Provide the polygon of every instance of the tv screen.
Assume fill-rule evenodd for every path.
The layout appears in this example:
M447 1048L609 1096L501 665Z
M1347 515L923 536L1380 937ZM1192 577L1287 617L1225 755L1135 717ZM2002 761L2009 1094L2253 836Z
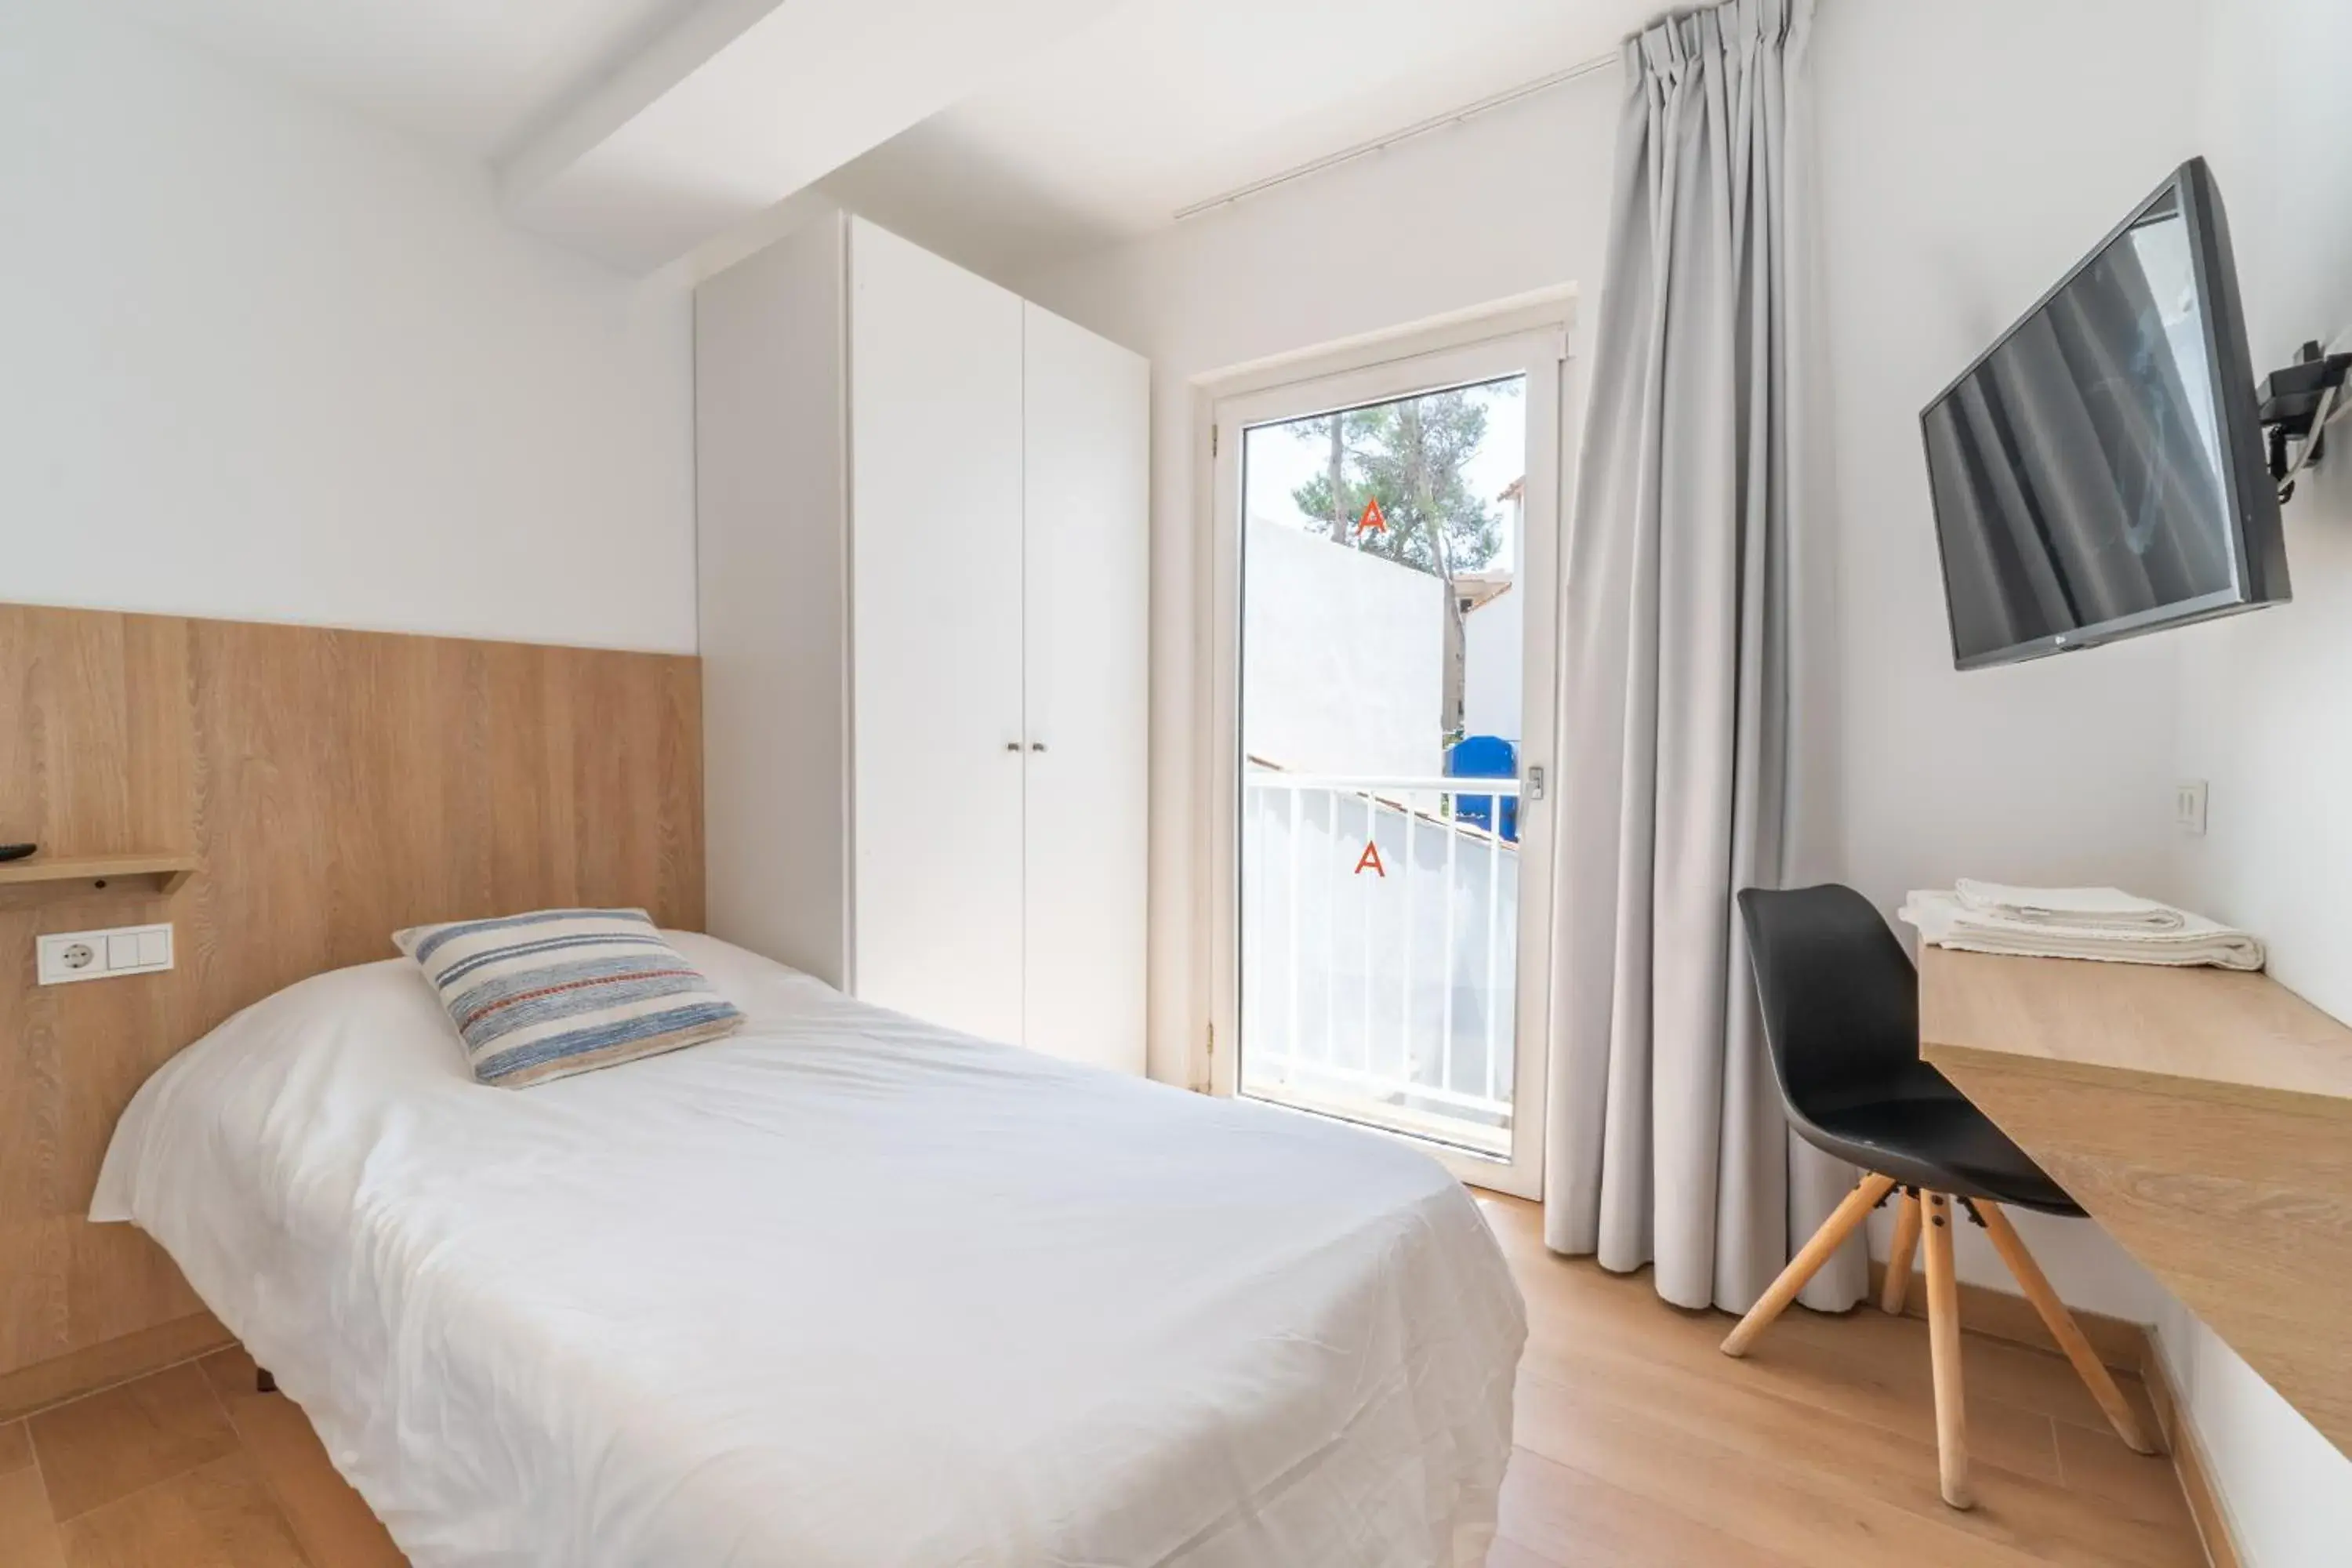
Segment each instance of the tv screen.
M2055 653L2288 597L2276 497L2263 454L2254 388L2222 206L2202 159L2182 168L1922 413L1956 665L1964 669Z

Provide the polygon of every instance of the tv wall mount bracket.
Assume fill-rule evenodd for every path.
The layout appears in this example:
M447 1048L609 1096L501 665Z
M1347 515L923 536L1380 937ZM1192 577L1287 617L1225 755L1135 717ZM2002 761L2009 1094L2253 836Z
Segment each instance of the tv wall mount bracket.
M2283 504L2294 495L2296 475L2324 458L2326 427L2352 410L2352 389L2347 389L2347 376L2352 376L2352 352L2325 353L2317 342L2305 342L2296 363L2264 378L2259 389L2259 417L2265 429L2270 470Z

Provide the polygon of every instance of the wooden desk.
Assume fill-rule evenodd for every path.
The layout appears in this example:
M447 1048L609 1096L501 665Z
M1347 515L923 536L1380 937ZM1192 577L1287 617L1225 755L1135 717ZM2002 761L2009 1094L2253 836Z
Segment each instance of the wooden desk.
M2074 1194L2117 1240L2347 1455L2352 1455L2352 1030L2265 976L2220 971L1983 955L1928 947L1921 952L1920 1003L1922 1053Z

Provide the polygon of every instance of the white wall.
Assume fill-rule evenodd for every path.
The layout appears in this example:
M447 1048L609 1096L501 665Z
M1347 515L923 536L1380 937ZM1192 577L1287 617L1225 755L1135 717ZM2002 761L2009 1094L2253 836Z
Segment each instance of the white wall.
M1828 783L1845 795L1832 863L1890 911L1905 889L1964 876L2160 884L2169 807L2173 660L2162 640L2102 650L2086 659L1960 678L1951 668L1916 416L1919 407L2186 153L2189 132L2171 109L2193 89L2201 0L2086 0L2053 11L2023 0L1966 6L1824 5L1817 49L1824 268L1840 521L1845 748ZM1023 290L1155 361L1152 1071L1177 1077L1192 1009L1197 600L1190 380L1234 364L1568 281L1587 290L1580 338L1597 316L1621 81L1613 69L1139 242L1017 280ZM2058 1286L2080 1304L2146 1320L2155 1312L2153 1286L2092 1226L2022 1220ZM1962 1239L1962 1277L2008 1288L2006 1270L1973 1232ZM1383 215L1381 246L1360 245L1367 215Z
M2112 881L2201 902L2271 937L2281 978L2352 1017L2352 922L2335 910L2336 884L2309 868L2352 862L2352 436L2290 514L2295 607L2010 669L1958 675L1952 669L1916 412L2177 163L2200 149L2214 155L2235 224L2259 360L2352 325L2352 199L2345 196L2347 12L2337 0L2288 0L2257 25L2225 0L1985 0L1962 7L1837 1L1822 6L1815 74L1842 674L1832 869L1890 910L1906 889L1969 875L2024 881ZM1602 252L1618 82L1610 72L1149 239L1023 279L1025 291L1154 357L1159 378L1154 460L1154 1072L1174 1071L1191 1018L1196 592L1189 379L1219 368L1566 280L1586 287L1588 330ZM2342 1461L2091 1225L2020 1221L2061 1291L2078 1305L2163 1323L2163 1338L2257 1568L2302 1568L2352 1532ZM2212 837L2177 854L2168 805L2177 775L2212 780ZM2004 1272L1970 1229L1961 1237L1964 1277L2006 1287ZM1355 244L1375 215L1383 244Z
M2231 216L2258 372L2352 327L2352 108L2338 78L2352 51L2352 13L2334 0L2296 0L2252 20L2224 1L2049 5L2004 0L1965 7L1825 6L1819 61L1823 239L1840 520L1845 875L1883 903L1958 874L2148 887L2257 930L2272 942L2273 973L2337 1016L2352 1016L2352 926L2318 867L2352 863L2352 459L2314 478L2287 513L2294 605L2053 661L1959 677L1951 668L1915 417L1917 408L2179 161L2200 151L2213 160ZM2352 1531L2352 1467L2223 1345L2090 1226L2042 1223L2028 1237L2070 1301L2158 1322L2160 1345L2218 1479L2250 1568L2340 1563ZM2182 841L2168 824L2171 783L2194 776L2211 781L2210 837ZM1999 1265L1964 1231L1963 1272L1996 1283Z
M1293 773L1433 777L1441 773L1444 614L1444 585L1438 577L1284 523L1255 518L1249 523L1244 639L1250 653L1244 673L1244 743L1248 755Z
M521 235L499 217L481 171L85 5L0 0L0 595L13 600L682 651L694 647L689 301L683 288L629 283Z
M1956 875L2022 882L2160 885L2168 830L2176 641L2162 637L2003 669L1959 674L1953 669L1917 411L2195 147L2192 116L2205 14L2202 0L1986 0L1962 6L1823 5L1817 68L1823 194L1821 243L1839 517L1844 857L1848 879L1889 910L1907 889L1949 884Z
M1180 1080L1204 1016L1195 1006L1192 919L1202 889L1192 843L1202 670L1196 667L1200 563L1194 529L1192 380L1240 363L1379 331L1566 281L1598 282L1617 105L1617 74L1612 70L1138 241L1006 281L1021 293L1151 358L1154 365L1151 812L1151 1073Z
M1517 583L1470 611L1464 620L1464 732L1465 736L1496 736L1516 742L1522 738L1525 727L1523 691L1526 654L1525 609L1528 594Z
M2340 898L2342 869L2352 862L2352 432L2339 426L2334 455L2303 479L2284 514L2294 603L2177 634L2180 679L2177 773L2210 781L2208 836L2175 840L2174 864L2185 897L2196 906L2259 931L2269 942L2273 975L2335 1016L2352 1021L2352 919ZM2288 362L2306 338L2352 348L2352 100L2341 79L2352 55L2352 10L2338 0L2277 0L2257 24L2217 4L2209 42L2202 142L2224 193L2257 374ZM2176 1303L2168 1303L2159 1321L2159 1346L2212 1465L2249 1568L2333 1568L2352 1552L2352 1466L2218 1339Z
M1837 769L1843 877L1891 912L1907 889L1949 885L1958 875L2030 884L2104 883L2167 891L2179 638L2165 636L2006 668L1959 674L1953 667L1916 412L2197 146L2194 115L2206 19L2205 0L1983 0L1966 6L1824 5L1816 61L1822 196L1820 239L1838 516L1842 759ZM2018 1225L2055 1283L2074 1304L2147 1321L2164 1298L2149 1279L2095 1226L2025 1214ZM1960 1234L1962 1277L2011 1289L2003 1267L1971 1227ZM1873 1222L1883 1252L1888 1220Z

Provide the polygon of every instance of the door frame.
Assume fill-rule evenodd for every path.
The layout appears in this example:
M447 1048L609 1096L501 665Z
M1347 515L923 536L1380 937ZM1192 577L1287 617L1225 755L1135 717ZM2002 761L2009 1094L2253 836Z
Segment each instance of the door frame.
M1202 385L1196 405L1200 482L1195 492L1203 552L1199 641L1208 655L1197 784L1205 805L1198 825L1205 876L1195 920L1197 968L1205 1026L1193 1081L1226 1097L1238 1092L1240 971L1239 800L1241 786L1241 464L1246 427L1520 374L1527 375L1528 467L1531 479L1548 465L1554 482L1528 486L1522 574L1527 583L1552 584L1528 599L1528 658L1523 687L1526 721L1520 766L1546 768L1546 798L1520 805L1520 896L1512 1157L1506 1163L1417 1141L1468 1184L1537 1200L1541 1196L1551 971L1549 935L1553 901L1551 814L1559 680L1559 552L1572 478L1577 391L1569 371L1577 294L1565 287L1410 328L1246 366Z

